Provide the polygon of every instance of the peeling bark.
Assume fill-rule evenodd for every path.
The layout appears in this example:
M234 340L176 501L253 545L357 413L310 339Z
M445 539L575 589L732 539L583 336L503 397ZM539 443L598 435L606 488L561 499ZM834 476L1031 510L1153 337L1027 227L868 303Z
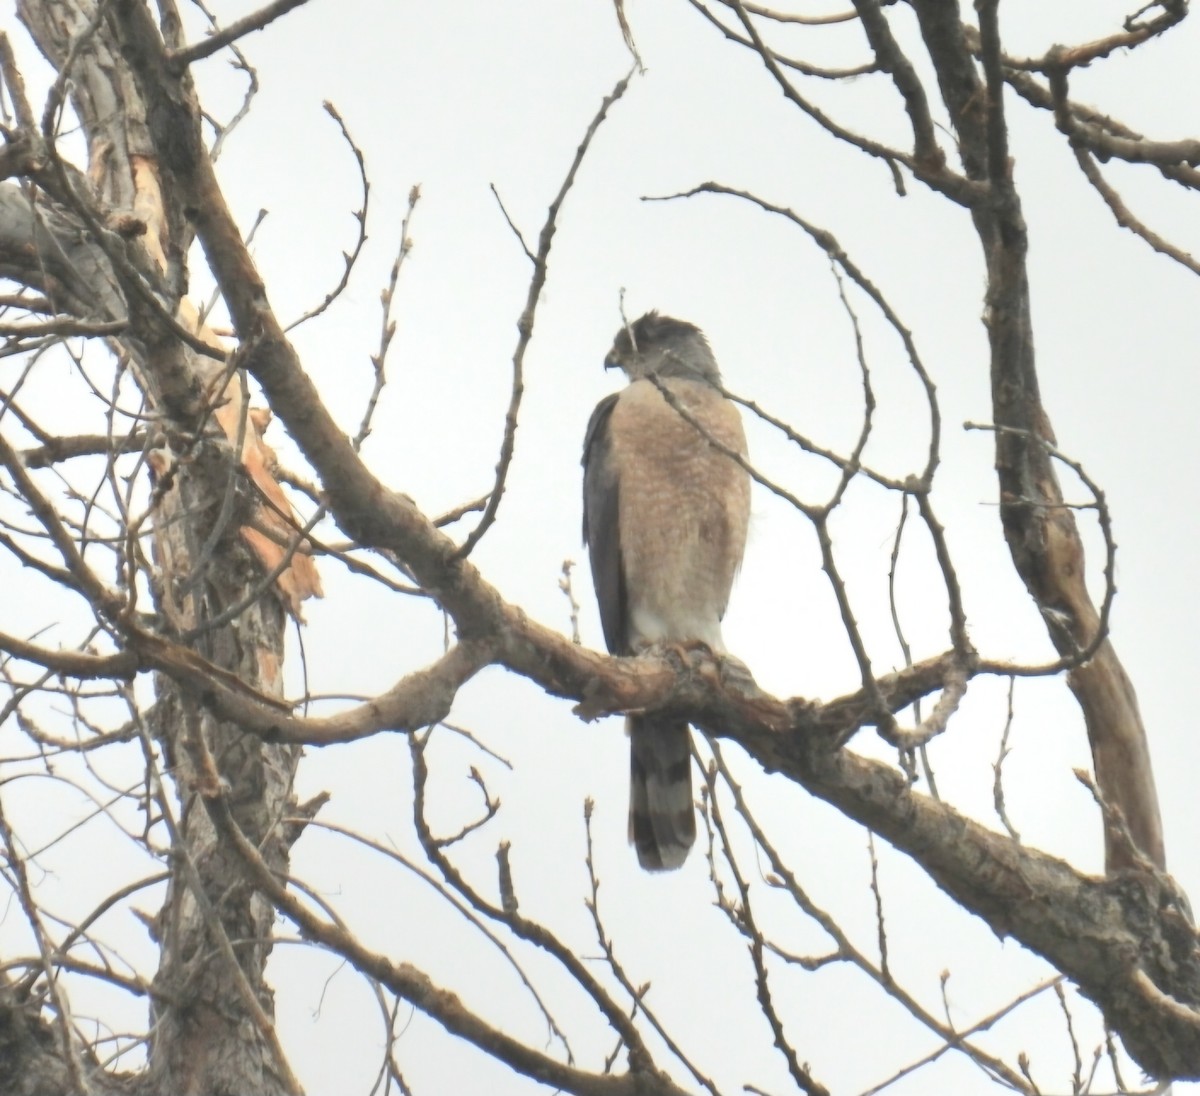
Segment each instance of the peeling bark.
M156 605L167 635L201 634L194 647L207 661L263 695L280 696L285 615L279 599L253 597L264 570L282 555L275 547L270 562L250 552L238 531L249 524L258 505L243 479L243 466L285 514L288 503L268 474L256 422L247 416L236 380L228 381L219 362L183 345L144 295L155 294L168 315L178 312L187 280L185 261L192 231L172 173L161 169L156 143L180 124L200 130L189 80L178 81L170 98L143 99L123 55L127 48L92 2L21 2L19 14L49 60L61 68L69 62L73 105L88 134L89 162L87 180L58 178L54 194L79 217L110 223L128 214L142 229L107 239L107 255L78 235L59 272L83 315L127 319L130 329L117 340L129 355L162 434L162 446L188 460L163 464L156 520ZM148 1092L292 1094L299 1090L270 1030L271 994L263 979L274 915L272 905L243 881L240 858L219 840L197 798L187 736L202 733L216 757L240 824L276 870L286 872L288 847L278 823L288 810L298 750L245 735L238 726L205 715L190 729L196 703L167 676L159 676L154 733L175 776L180 806L173 837L177 867L156 926L162 957L153 988L151 1060L143 1084ZM70 231L41 202L38 253L51 254ZM298 612L300 598L319 589L313 570L289 594L289 607ZM244 601L251 603L234 621L205 632L205 623ZM228 444L203 434L210 413L219 421ZM19 219L23 199L9 190L4 206ZM145 286L131 286L127 262L145 279ZM217 345L211 334L199 329L200 340Z

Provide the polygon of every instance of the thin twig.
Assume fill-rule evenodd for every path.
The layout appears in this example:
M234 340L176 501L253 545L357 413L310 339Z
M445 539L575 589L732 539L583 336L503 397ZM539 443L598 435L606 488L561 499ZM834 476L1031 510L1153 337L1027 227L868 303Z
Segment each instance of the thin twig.
M548 260L557 225L558 214L596 133L605 119L609 110L624 94L633 75L632 69L604 100L586 131L564 180L549 208L547 218L541 231L525 308L518 322L519 337L513 360L513 381L494 485L480 521L464 540L455 554L457 560L466 559L493 523L504 491L508 470L513 457L518 414L524 390L523 373L524 355L533 335L536 311L546 279Z
M306 0L275 0L257 11L235 21L203 41L178 50L168 51L167 62L170 69L176 75L183 72L188 65L218 52L226 46L246 35L264 28L272 22L308 1Z
M721 852L734 880L738 895L738 902L718 902L734 926L750 943L749 954L754 971L758 999L761 1010L771 1029L775 1046L783 1056L791 1076L797 1087L810 1096L829 1096L828 1089L814 1078L807 1063L801 1063L795 1049L787 1035L773 998L764 956L765 939L755 920L749 886L739 868L723 818L716 791L717 762L705 769L710 822L721 841Z
M374 383L358 430L352 442L353 449L358 453L371 430L371 426L386 380L386 367L387 357L396 329L396 324L392 317L392 310L401 269L412 248L412 243L409 233L410 222L420 197L420 187L415 185L410 188L407 208L401 227L401 240L390 271L388 283L381 295L381 321L380 339L377 351L371 358L374 376Z
M1105 562L1103 570L1105 590L1094 635L1074 652L1051 663L1037 666L1007 666L1003 664L987 664L988 671L1019 676L1047 676L1082 665L1094 656L1108 637L1110 615L1116 592L1115 569L1116 547L1105 493L1087 473L1081 463L1067 456L1039 433L1018 427L969 422L964 423L965 430L977 430L1016 435L1039 445L1049 457L1065 465L1073 471L1092 495L1093 501L1076 508L1095 509L1105 546ZM1044 504L1030 499L1018 499L1008 504L1047 508Z
M342 116L330 101L326 101L323 105L326 112L336 123L356 162L361 190L361 202L359 208L351 212L357 226L357 235L351 251L342 253L344 265L342 273L336 286L328 292L320 303L284 327L285 332L290 331L325 312L347 287L351 275L367 239L366 228L369 204L370 186L363 153L354 140ZM407 227L420 188L415 187L410 191L409 206L401 230L402 241L400 254L393 269L391 288L394 293L397 267L409 249ZM390 303L390 295L385 301L385 316Z
M1020 835L1009 819L1006 809L1002 777L1002 766L1010 752L1008 742L1014 719L1014 701L1015 677L1010 676L1008 689L1006 718L1001 738L997 759L993 766L994 775L993 784L993 800L998 817L1013 840L1019 844L1021 840Z
M678 1060L686 1067L696 1081L715 1096L720 1096L713 1081L699 1071L646 1002L650 986L635 987L617 957L614 943L604 927L599 904L599 891L601 884L596 869L591 825L592 813L592 800L585 801L583 814L586 840L586 854L585 859L590 885L590 897L584 901L590 914L596 938L604 954L605 961L613 975L632 1000L632 1016L640 1012ZM629 1047L631 1065L638 1061L637 1047Z
M729 770L719 743L710 738L709 743L720 777L733 796L736 809L769 861L776 886L781 887L804 913L818 923L836 944L836 958L849 961L898 1002L919 1022L944 1040L943 1045L923 1061L932 1061L950 1050L957 1050L966 1055L984 1070L1019 1092L1031 1094L1033 1090L1001 1060L968 1041L968 1036L988 1028L1013 1009L1052 984L1048 982L1019 997L996 1013L963 1032L955 1032L927 1010L897 982L883 978L881 970L859 951L830 915L814 903L792 870L788 867L749 807L742 788ZM877 1091L893 1081L889 1080L871 1091ZM918 1067L914 1066L901 1072L901 1076Z
M18 900L37 943L41 962L41 971L46 980L47 989L54 1006L54 1024L61 1042L63 1061L74 1092L80 1096L88 1096L92 1090L87 1080L72 1029L72 1020L65 989L55 971L54 952L42 922L42 917L31 888L26 867L26 859L20 852L0 799L0 843L5 851L4 861L15 877Z
M807 76L828 80L847 80L879 71L878 61L873 61L854 66L841 68L832 68L813 64L772 51L772 55L778 64ZM700 0L688 0L692 7L721 32L726 39L753 50L754 42L731 28L718 19ZM719 0L727 7L732 8L728 0ZM755 11L751 5L744 5L748 11Z

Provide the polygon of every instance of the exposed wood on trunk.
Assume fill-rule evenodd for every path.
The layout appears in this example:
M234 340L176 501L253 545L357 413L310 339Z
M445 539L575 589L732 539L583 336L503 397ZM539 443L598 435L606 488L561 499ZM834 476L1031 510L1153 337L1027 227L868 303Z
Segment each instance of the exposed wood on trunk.
M219 841L194 789L195 779L185 741L194 704L169 677L160 676L154 731L175 776L181 804L174 854L179 863L156 927L161 946L147 1081L156 1090L200 1095L214 1091L294 1094L299 1089L268 1025L253 1020L273 1011L264 977L274 909L248 885L237 885L241 860ZM250 600L263 574L282 560L290 531L281 518L292 510L271 473L273 456L260 437L265 419L247 414L245 386L219 361L180 347L133 314L128 335L117 340L129 356L151 408L159 413L166 451L188 457L158 471L170 479L157 504L158 607L174 635L189 634L229 608ZM166 300L174 300L181 324L226 356L215 336L200 323L194 308L180 297L191 230L170 175L163 173L151 133L166 104L144 99L124 62L119 22L98 18L89 0L48 4L21 0L19 14L48 58L59 67L72 56L70 92L89 139L88 186L77 186L75 201L104 210L107 221L127 211L145 230L124 234L142 247L141 268ZM246 735L235 725L204 715L200 727L236 803L239 822L277 871L286 871L289 850L277 820L287 813L298 750ZM234 622L201 634L196 648L208 661L263 695L281 695L284 606L298 616L302 599L320 591L312 561L302 548L280 578L281 603L270 595L254 600ZM210 413L229 444L217 445L202 436ZM279 533L274 541L249 525L256 511ZM248 488L234 455L274 509L263 506ZM184 84L178 99L191 117L190 89ZM88 313L120 307L90 300Z

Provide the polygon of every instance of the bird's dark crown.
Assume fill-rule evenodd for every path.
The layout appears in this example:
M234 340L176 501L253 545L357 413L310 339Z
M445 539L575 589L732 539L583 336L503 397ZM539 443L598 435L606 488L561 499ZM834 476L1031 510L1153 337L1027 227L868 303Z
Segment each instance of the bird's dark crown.
M701 330L694 324L658 313L652 310L619 330L605 362L605 368L620 367L634 380L652 373L665 377L671 376L719 382L719 371L707 341Z
M623 326L618 333L614 342L614 350L626 356L632 352L643 353L657 344L671 339L689 336L703 336L699 328L689 322L661 315L656 311L650 310L631 325Z

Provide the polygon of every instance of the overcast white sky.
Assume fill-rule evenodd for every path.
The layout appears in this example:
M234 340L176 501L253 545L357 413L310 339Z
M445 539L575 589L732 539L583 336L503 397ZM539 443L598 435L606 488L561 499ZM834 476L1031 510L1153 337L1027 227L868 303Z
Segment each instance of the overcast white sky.
M474 555L487 578L541 622L569 628L559 567L574 558L584 643L602 644L579 537L579 449L590 408L619 382L600 367L617 325L620 289L631 317L651 307L697 322L708 334L728 383L823 444L848 449L862 406L852 334L825 257L801 232L727 197L644 203L710 179L755 192L832 231L910 326L938 388L946 434L936 504L963 580L973 641L985 655L1035 661L1051 654L1042 626L1011 568L996 514L991 439L960 424L990 419L980 254L967 215L912 183L900 199L886 167L836 143L786 102L756 59L725 40L682 0L627 0L629 21L647 68L611 112L563 209L531 350L515 460L498 522ZM440 5L316 0L245 44L263 89L217 165L232 207L247 226L267 208L254 245L274 306L285 319L312 307L336 281L355 230L356 167L321 101L334 102L365 155L372 186L368 244L347 294L295 340L323 395L352 433L370 389L379 306L410 187L421 184L386 391L365 453L384 478L435 514L485 492L492 480L529 267L488 186L531 241L597 106L630 65L609 0L468 1ZM1172 873L1200 896L1200 836L1195 825L1196 542L1196 279L1114 227L1046 116L1011 103L1014 165L1029 224L1036 336L1044 398L1060 443L1106 489L1120 551L1113 639L1135 683L1150 734ZM617 718L586 726L527 682L490 670L464 690L452 716L516 766L511 773L449 737L435 749L435 818L451 831L478 807L466 768L478 764L504 808L459 854L485 888L497 842L510 838L521 909L560 928L583 955L597 952L584 908L582 799L593 795L602 908L623 961L678 1038L724 1090L789 1091L785 1069L755 1008L749 966L712 904L702 855L671 877L643 876L624 842L628 749ZM726 642L771 692L827 699L855 687L857 673L806 523L776 499L757 491L749 551L727 620ZM473 933L394 865L314 830L297 845L294 873L319 889L375 948L424 967L485 1012L540 1045L540 1022L527 994ZM901 856L879 844L880 877L895 975L936 1014L944 969L955 1023L969 1025L1048 973L1045 965L962 914ZM1027 841L1095 872L1103 863L1097 812L1071 770L1089 763L1082 722L1062 681L1018 683L1006 776L1008 813ZM854 972L837 968L779 975L775 984L798 1052L835 1093L862 1091L936 1044ZM312 689L331 694L376 692L441 650L441 621L429 607L351 580L325 566L326 600L309 608L304 640ZM362 981L324 956L284 946L271 965L284 1041L312 1096L369 1091L382 1036ZM738 766L800 877L866 952L875 952L866 833L798 789ZM1155 137L1186 137L1200 130L1195 21L1163 42L1094 66L1072 91ZM410 789L405 741L386 738L308 754L298 793L333 792L322 818L410 849ZM881 672L903 663L887 614L886 577L898 500L864 484L853 489L834 531L856 611ZM929 418L901 348L861 296L855 296L880 405L868 462L899 476L921 468ZM1007 682L979 680L931 756L943 796L988 823ZM396 1054L416 1093L535 1091L415 1017ZM1000 8L1007 46L1018 55L1111 32L1131 10L1109 0L1052 4L1007 0ZM1067 1092L1072 1060L1058 1004L1046 993L981 1041L1010 1060L1026 1049L1045 1092ZM912 538L901 561L902 619L917 658L946 647L944 599L922 537ZM813 92L850 127L903 142L904 117L883 75ZM1187 248L1195 245L1195 218L1153 173L1111 169L1133 207ZM766 471L815 499L829 478L750 423L751 449ZM786 48L820 65L866 59L857 26L796 29ZM971 1064L951 1055L890 1092L973 1094L994 1090ZM823 935L793 910L764 898L761 916L790 950L823 952ZM201 100L219 118L236 106L239 85L219 56L197 67ZM573 1045L586 1063L609 1049L608 1034L580 1021ZM1071 997L1085 1057L1099 1040L1095 1013ZM566 1018L585 1015L579 1000L535 958ZM253 6L219 0L213 7L226 22ZM886 9L902 33L912 20L899 4ZM854 747L887 756L865 732ZM267 438L291 459L279 426Z

